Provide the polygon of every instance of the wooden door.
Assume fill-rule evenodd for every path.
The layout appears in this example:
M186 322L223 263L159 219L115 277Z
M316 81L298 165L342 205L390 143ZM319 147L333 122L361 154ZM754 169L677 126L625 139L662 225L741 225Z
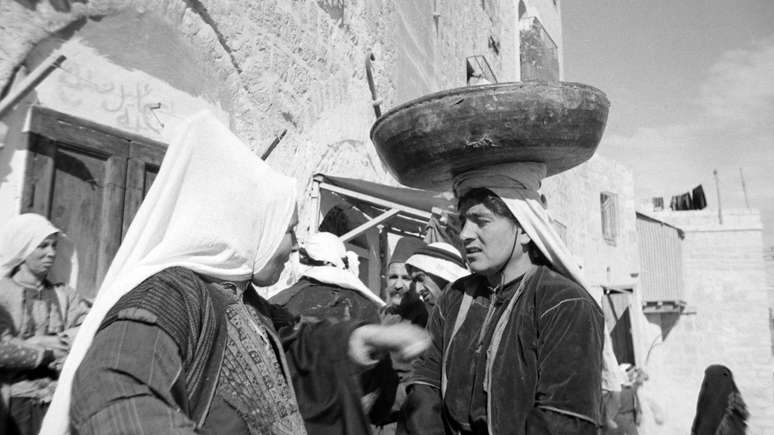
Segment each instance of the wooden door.
M37 212L47 217L73 240L76 246L79 260L78 290L85 298L94 296L119 246L123 236L155 176L163 156L164 145L131 137L127 134L43 108L34 108L32 112L27 171L23 195L23 212Z

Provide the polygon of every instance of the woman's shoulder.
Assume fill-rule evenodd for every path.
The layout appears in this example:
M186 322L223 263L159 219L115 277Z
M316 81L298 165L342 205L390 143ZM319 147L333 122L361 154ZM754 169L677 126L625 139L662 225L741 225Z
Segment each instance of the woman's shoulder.
M181 267L171 267L155 273L147 278L119 299L106 316L106 320L112 317L124 318L132 313L150 312L155 316L172 316L185 314L202 306L208 294L206 283L203 278L191 270Z

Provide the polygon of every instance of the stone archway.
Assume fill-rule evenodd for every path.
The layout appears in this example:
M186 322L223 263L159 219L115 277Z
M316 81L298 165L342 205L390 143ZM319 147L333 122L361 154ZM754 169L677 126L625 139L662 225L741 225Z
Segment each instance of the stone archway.
M217 31L202 15L202 10L191 6L193 2L181 0L143 1L82 0L77 2L66 0L49 1L15 0L0 5L0 27L4 28L2 45L6 49L0 53L0 88L4 88L20 65L31 71L49 53L62 47L75 38L80 41L97 56L101 56L130 71L142 71L194 95L201 95L231 113L237 104L243 114L254 110L244 96L246 92L240 81L239 68ZM73 73L74 80L87 80L77 75L84 66L76 64L78 55L62 64L62 70Z

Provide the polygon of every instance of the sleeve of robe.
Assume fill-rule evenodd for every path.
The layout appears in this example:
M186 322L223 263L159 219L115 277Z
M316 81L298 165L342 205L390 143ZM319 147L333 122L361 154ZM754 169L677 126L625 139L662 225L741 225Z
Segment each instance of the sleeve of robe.
M582 298L558 298L539 308L537 321L540 333L538 348L538 360L540 377L538 381L535 405L526 421L528 435L564 434L569 433L595 435L597 431L598 410L601 393L601 375L604 320L600 311L593 301Z
M359 377L368 371L352 362L348 354L350 334L363 322L301 321L282 307L270 303L252 291L245 296L245 302L254 307L265 316L269 317L280 336L288 365L290 370L297 401L308 432L318 435L334 434L357 435L370 433L370 425L361 404L362 390Z
M427 324L427 329L431 336L431 346L413 363L413 374L410 380L406 399L402 409L405 421L400 425L406 434L439 435L445 434L441 411L442 406L441 389L441 369L443 350L443 336L445 317L443 313L444 299L442 299L431 314Z
M86 357L76 373L72 391L71 421L76 433L83 435L141 433L195 434L194 423L182 413L173 396L173 389L182 371L182 363L177 346L170 336L160 328L150 324L122 319L111 324L98 333Z
M18 370L34 369L50 362L54 358L51 354L40 347L31 345L21 339L14 337L15 326L11 314L4 306L0 304L0 372L8 372Z
M351 361L348 352L349 336L360 323L350 322L333 323L326 321L319 322L303 322L293 328L287 327L280 331L286 358L290 369L298 404L308 432L321 435L328 434L362 434L369 433L369 422L363 410L361 402L362 391L359 378L363 369Z

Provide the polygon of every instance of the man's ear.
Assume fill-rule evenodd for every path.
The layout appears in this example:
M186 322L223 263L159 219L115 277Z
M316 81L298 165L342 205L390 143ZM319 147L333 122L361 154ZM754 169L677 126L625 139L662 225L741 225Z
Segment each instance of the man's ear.
M517 243L521 245L525 250L527 249L527 245L531 242L531 238L522 227L519 226L517 229Z

